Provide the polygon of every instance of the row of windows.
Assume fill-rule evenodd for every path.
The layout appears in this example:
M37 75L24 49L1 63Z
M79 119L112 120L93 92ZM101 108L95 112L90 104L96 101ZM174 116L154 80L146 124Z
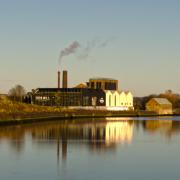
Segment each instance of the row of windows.
M132 105L132 103L121 103L121 105L126 105L124 106L128 105Z
M101 89L102 87L102 83L100 82L96 82L98 83L91 82L91 88L94 89Z
M116 90L117 88L117 87L116 83L105 83L105 90Z
M96 82L91 82L91 88L94 89L100 89L104 88L106 90L116 90L117 88L117 84L115 83L104 82L106 83L104 85L102 82L98 82L94 83Z
M62 92L66 93L66 92L70 93L73 92L71 93L76 92L81 92L81 89L75 88L61 88L59 91L57 88L43 89L39 88L41 89L38 89L38 93L44 94L53 93L62 93L60 92L64 93Z
M52 105L67 106L80 106L81 104L81 95L76 93L65 94L61 93L62 94L58 94L55 98L55 96L36 96L34 100L36 104L48 105Z
M132 103L129 103L125 102L124 104L122 101L121 105L124 106L128 106L128 105L132 106ZM111 95L109 95L109 105L111 105L111 99L112 99ZM115 102L115 106L117 106L117 102L116 95L114 100Z
M50 105L67 106L81 106L81 105L85 106L89 106L93 105L95 106L97 102L97 97L92 97L92 99L88 96L83 96L83 98L81 94L74 93L70 94L71 93L66 94L62 93L55 96L36 96L34 100L35 103L45 105Z
M81 96L79 95L72 94L74 95L67 94L69 95L62 95L58 97L56 101L57 101L57 105L58 104L61 106L80 106L81 104Z

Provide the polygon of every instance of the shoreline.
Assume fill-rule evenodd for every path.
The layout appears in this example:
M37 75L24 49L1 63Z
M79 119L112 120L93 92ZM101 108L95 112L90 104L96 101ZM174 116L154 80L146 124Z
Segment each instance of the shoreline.
M165 117L176 116L180 116L180 114L161 114L163 115L155 114L141 114L136 112L136 113L133 114L129 113L124 114L118 113L120 114L114 114L108 113L103 115L101 114L94 114L96 113L88 114L81 114L83 115L77 114L70 114L66 113L62 115L51 116L47 116L39 117L38 116L33 118L20 118L4 120L0 120L0 126L6 126L17 125L37 123L55 121L71 120L82 119L101 118L120 117L118 118L128 117L132 118L139 117L143 118L144 117Z

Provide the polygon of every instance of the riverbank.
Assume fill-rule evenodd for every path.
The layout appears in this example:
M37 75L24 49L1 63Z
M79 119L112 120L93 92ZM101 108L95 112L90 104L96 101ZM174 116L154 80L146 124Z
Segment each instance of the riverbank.
M70 112L65 112L65 109L64 112L56 113L49 113L45 112L37 113L28 113L8 114L9 118L7 119L1 119L0 122L0 126L11 125L15 125L31 123L36 123L50 121L57 121L77 119L92 118L97 118L116 117L157 117L168 116L166 115L159 115L152 112L142 111L120 111L116 112L110 111L95 111L97 110L92 111L84 110L85 111L79 110L78 110ZM173 115L168 115L171 116Z
M30 123L41 122L53 120L58 120L88 118L94 118L115 117L150 117L159 116L159 115L153 112L147 111L115 111L95 110L97 109L91 110L84 110L72 109L56 107L49 107L33 105L25 104L11 101L6 98L7 99L1 99L0 102L0 125L12 125Z

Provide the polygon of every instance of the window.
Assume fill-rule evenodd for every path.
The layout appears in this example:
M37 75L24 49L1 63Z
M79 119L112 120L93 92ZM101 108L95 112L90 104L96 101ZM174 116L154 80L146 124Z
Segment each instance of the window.
M109 95L109 106L111 106L111 95Z
M94 82L91 82L91 88L95 89L94 88Z
M90 97L87 96L83 97L83 104L84 106L88 106L89 104L89 98Z
M96 89L101 89L101 82L97 82L96 85Z

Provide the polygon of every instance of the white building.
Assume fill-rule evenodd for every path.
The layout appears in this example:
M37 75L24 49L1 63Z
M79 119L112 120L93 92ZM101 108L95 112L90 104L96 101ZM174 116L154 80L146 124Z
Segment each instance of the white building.
M131 92L117 91L113 91L107 90L107 91L105 89L106 99L105 97L106 101L106 103L105 104L107 109L110 110L132 110L134 109L133 104L133 96Z

